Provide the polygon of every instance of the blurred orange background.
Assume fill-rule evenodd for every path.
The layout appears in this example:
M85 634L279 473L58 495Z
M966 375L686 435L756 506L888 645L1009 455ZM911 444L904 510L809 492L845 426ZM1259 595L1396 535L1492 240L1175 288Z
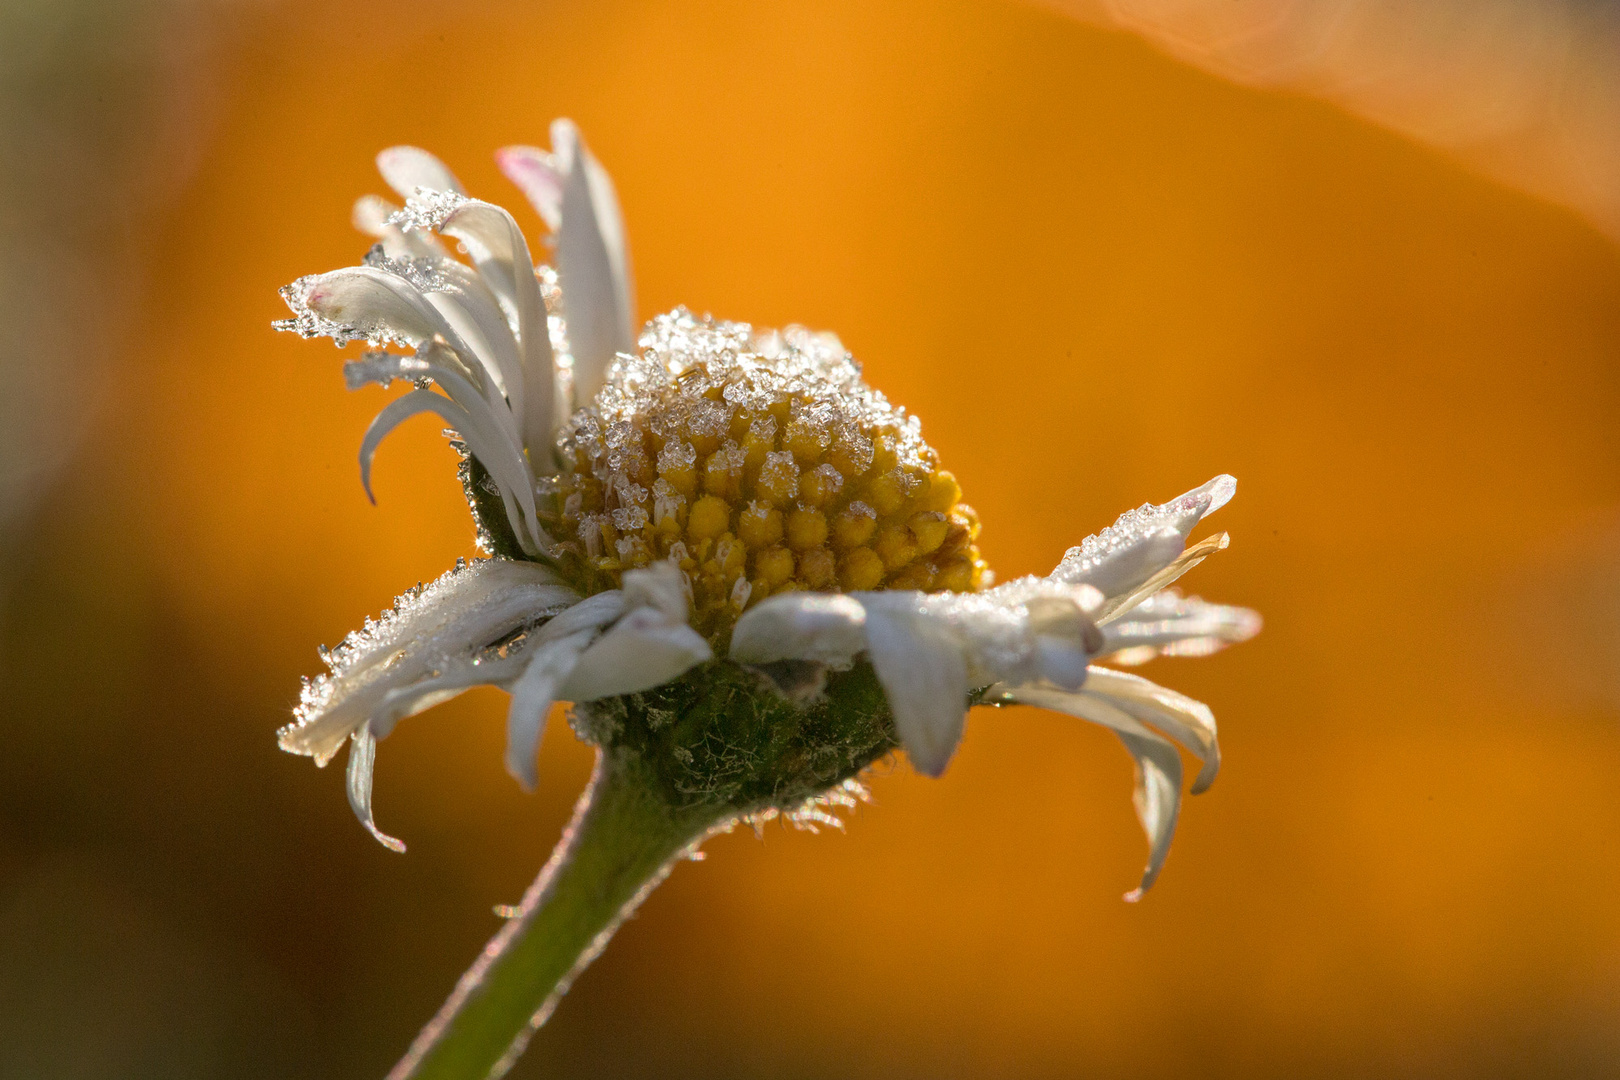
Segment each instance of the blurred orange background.
M121 219L70 308L32 312L71 334L92 323L113 282L131 283L120 335L93 338L84 435L7 540L0 730L0 1075L24 1077L360 1077L385 1073L539 868L588 772L591 753L555 722L543 747L541 792L525 797L503 772L504 696L479 691L404 724L379 753L378 820L411 850L387 853L350 816L340 774L278 752L272 736L326 644L473 550L470 520L436 423L409 424L378 455L375 508L361 494L353 457L382 393L343 391L338 352L271 331L281 283L357 261L369 242L346 226L353 198L380 188L371 156L394 142L426 146L538 236L540 223L493 167L497 146L544 141L551 117L574 117L615 179L628 223L642 317L682 304L731 319L835 329L884 392L913 411L985 521L983 548L1002 578L1041 571L1124 509L1233 472L1240 494L1216 521L1235 541L1186 582L1202 596L1261 610L1262 636L1207 661L1157 660L1145 673L1211 704L1221 722L1226 766L1212 792L1188 801L1164 878L1140 905L1122 904L1147 854L1130 806L1130 760L1103 731L1036 710L978 711L944 780L883 768L845 836L744 832L710 842L707 862L679 867L565 1000L516 1077L1620 1076L1620 347L1620 250L1572 213L1512 192L1321 102L1233 86L1164 58L1136 39L1024 5L975 2L539 2L478 5L295 0L230 8L209 57L168 195ZM94 92L142 135L116 75Z

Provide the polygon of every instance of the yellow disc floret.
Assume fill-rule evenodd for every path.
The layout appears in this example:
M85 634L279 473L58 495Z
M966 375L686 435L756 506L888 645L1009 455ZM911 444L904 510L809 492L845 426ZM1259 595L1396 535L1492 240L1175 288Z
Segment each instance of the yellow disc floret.
M960 486L921 437L918 422L861 381L858 367L833 337L801 330L755 333L746 325L698 319L679 309L650 323L638 356L622 355L594 404L571 417L559 450L569 470L542 484L554 494L547 517L550 534L563 540L561 560L588 592L617 586L621 571L657 560L674 560L692 586L692 625L709 636L723 636L742 610L768 596L792 590L854 591L886 588L973 591L986 575L976 546L977 518L960 500Z

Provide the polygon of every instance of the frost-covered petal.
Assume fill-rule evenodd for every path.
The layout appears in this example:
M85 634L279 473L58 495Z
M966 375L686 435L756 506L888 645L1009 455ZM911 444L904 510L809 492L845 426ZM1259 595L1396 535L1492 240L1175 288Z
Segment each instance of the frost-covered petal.
M563 183L557 239L557 262L570 350L574 360L574 407L588 404L604 384L615 353L633 351L635 343L632 285L622 219L611 180L589 152L571 121L559 120L552 125L552 142Z
M1121 515L1114 524L1069 550L1049 577L1055 581L1092 584L1111 602L1134 591L1181 555L1190 532L1205 517L1227 503L1235 492L1236 480L1225 474L1175 499L1158 506L1146 505Z
M1143 601L1104 627L1105 651L1115 663L1138 663L1157 655L1202 656L1255 636L1261 628L1261 618L1258 613L1246 608L1208 603L1196 597L1183 597L1175 589L1164 589Z
M649 690L681 675L691 668L713 658L712 650L705 639L684 622L672 623L655 608L642 607L630 611L588 649L563 684L559 696L565 700L586 701Z
M449 332L448 326L415 289L399 278L370 267L351 267L299 279L282 289L282 296L296 317L276 324L277 328L291 330L305 337L330 336L339 344L362 339L376 343L389 342L413 346L419 345L441 332Z
M537 755L549 710L558 697L558 688L573 670L580 656L597 632L594 628L588 627L537 645L522 674L511 687L512 697L508 713L508 735L505 761L507 770L525 790L533 791L538 784Z
M378 154L376 160L377 167L384 180L402 197L410 198L419 188L465 194L464 188L444 163L428 151L410 145L401 145L385 149Z
M1191 787L1191 794L1200 794L1213 783L1220 766L1220 755L1216 722L1212 712L1205 704L1133 674L1095 665L1089 671L1084 693L1101 697L1169 736L1188 749L1204 764Z
M1223 532L1205 538L1184 550L1166 565L1132 588L1110 597L1104 604L1098 616L1098 625L1104 625L1127 614L1142 602L1170 585L1209 556L1229 546L1229 535Z
M375 823L372 807L372 796L376 741L368 724L363 724L350 736L350 750L346 773L346 791L352 809L365 828L385 847L396 852L404 852L406 848L403 842L380 831Z
M277 733L284 750L315 757L319 765L329 760L351 733L374 717L395 690L414 687L453 668L476 661L482 653L514 633L578 603L579 597L539 564L500 560L484 560L461 565L431 584L401 596L392 610L348 636L343 645L325 656L330 672L306 683L293 723Z
M553 155L534 146L515 145L503 148L496 153L497 164L503 174L521 190L549 229L556 230L560 224L564 178Z
M357 199L351 213L351 224L359 231L380 240L387 255L394 259L415 258L443 259L448 257L443 248L431 234L418 230L405 231L391 221L401 209L381 196L367 195Z
M734 625L729 656L739 663L762 665L790 659L840 666L848 665L865 647L865 609L859 601L848 595L794 592L768 598L746 611Z
M483 389L491 406L507 414L522 414L523 377L518 345L498 298L478 272L456 260L437 252L390 254L386 241L381 251L374 249L365 257L365 265L406 282L435 310L453 334L444 338L457 354L457 363L466 369L470 378ZM416 228L407 233L392 225L386 225L384 230L405 237L431 239L431 234ZM505 421L514 442L520 442L520 432L515 420Z
M516 334L522 359L523 381L522 428L525 446L535 458L552 453L552 434L555 428L555 370L544 301L541 294L528 244L515 220L504 209L478 200L465 200L438 222L439 231L462 241L487 284L511 306L516 322Z
M962 655L970 687L982 687L999 681L1024 682L1046 679L1065 685L1077 685L1090 658L1100 649L1103 641L1089 615L1101 598L1091 586L1062 584L1028 576L978 593L911 593L890 590L849 594L865 606L869 619L878 610L914 613L940 629Z
M499 438L511 444L514 452L510 456L513 461L522 464L516 453L516 437L509 414L497 392L488 394L470 377L466 366L450 349L430 341L412 357L386 353L369 353L361 361L345 364L345 380L351 390L366 382L376 382L386 386L394 379L430 379L487 432L491 439Z
M867 610L865 629L870 659L887 697L899 738L917 770L934 778L942 774L961 739L967 710L968 673L961 646L944 623L919 609L896 605Z

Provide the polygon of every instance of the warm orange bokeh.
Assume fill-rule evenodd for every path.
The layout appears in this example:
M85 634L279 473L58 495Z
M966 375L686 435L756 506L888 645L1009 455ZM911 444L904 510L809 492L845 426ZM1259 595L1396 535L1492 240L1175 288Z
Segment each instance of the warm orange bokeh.
M1538 674L1588 628L1535 583L1620 507L1620 252L1569 214L1508 192L1323 105L1234 88L1160 58L1134 40L1000 3L508 3L478 9L323 0L247 12L223 69L226 95L198 171L136 269L153 282L139 346L113 364L112 403L82 455L84 486L63 485L43 513L24 586L20 758L0 864L28 867L41 911L61 892L88 913L128 911L141 945L213 992L213 1028L152 1003L150 1023L288 1055L287 1075L380 1076L536 871L588 769L589 752L553 723L542 754L542 793L525 798L502 772L503 697L480 691L405 724L379 753L378 817L411 851L384 852L348 816L339 775L277 753L271 737L315 651L471 549L471 526L435 423L414 421L381 450L373 509L359 491L353 454L382 393L345 394L332 347L270 332L280 283L355 261L367 244L345 224L379 147L413 141L442 155L475 193L517 207L490 154L504 143L543 141L552 116L573 116L615 178L628 221L642 316L682 304L729 318L835 328L882 391L914 411L985 521L983 549L1003 577L1039 571L1124 509L1233 472L1240 495L1216 520L1235 541L1187 582L1202 595L1263 611L1262 637L1208 661L1158 661L1147 673L1211 704L1222 723L1226 768L1211 793L1188 801L1164 878L1141 905L1121 904L1146 855L1129 803L1130 761L1101 731L1032 710L977 714L944 781L888 770L844 838L769 831L720 839L656 893L538 1037L518 1076L873 1077L1613 1075L1620 1057L1620 712L1576 676ZM49 938L41 915L0 927L18 956ZM90 678L54 650L71 639L108 657Z

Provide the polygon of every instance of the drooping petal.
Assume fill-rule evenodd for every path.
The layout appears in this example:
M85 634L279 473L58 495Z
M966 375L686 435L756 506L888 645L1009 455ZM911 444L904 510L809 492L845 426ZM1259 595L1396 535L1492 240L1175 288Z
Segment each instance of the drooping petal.
M453 668L475 664L486 651L520 630L577 604L580 598L539 564L506 560L483 560L459 566L430 585L401 596L392 610L348 636L343 645L325 656L330 672L306 683L293 723L277 733L282 749L311 756L324 765L360 725L395 709L384 707L393 691L415 687Z
M537 755L549 710L558 697L559 687L574 668L580 656L597 632L594 628L587 628L541 643L533 651L527 666L512 687L512 698L508 713L508 734L505 762L507 770L526 791L533 791L538 785Z
M509 459L508 448L493 434L486 431L458 404L429 390L419 389L398 397L376 415L363 437L359 457L362 484L369 500L376 502L370 483L371 466L378 446L403 420L428 411L440 416L466 439L474 455L484 462L501 491L502 501L515 534L524 545L532 548L535 542L525 516L533 516L532 490L519 478L521 474ZM525 493L530 497L527 506L521 501Z
M586 701L649 690L681 675L691 668L714 657L708 642L685 622L673 623L655 608L641 607L629 612L587 649L562 685L559 696L565 700Z
M551 128L556 161L564 176L557 239L557 263L569 344L574 361L574 408L588 404L605 382L614 354L635 349L633 296L623 223L611 181L589 152L572 122L558 119Z
M848 595L794 592L766 599L745 612L734 625L729 654L738 663L761 665L792 659L846 667L865 647L865 609L859 601Z
M1203 763L1203 767L1190 788L1192 794L1203 793L1213 782L1221 764L1216 722L1212 712L1205 704L1133 674L1094 665L1089 672L1084 692L1089 695L1100 696L1136 718L1154 727L1183 745Z
M897 604L868 607L865 630L871 663L884 689L894 720L896 731L915 768L926 775L937 777L944 772L962 736L967 711L968 671L961 644L942 621L917 608Z
M1125 894L1126 902L1136 902L1154 884L1165 862L1174 834L1179 812L1181 775L1182 771L1179 755L1169 742L1157 736L1146 737L1117 733L1136 763L1136 782L1132 800L1150 845L1149 859L1139 887Z
M364 723L350 735L350 749L346 774L346 789L351 808L364 826L382 845L393 851L403 853L407 848L402 841L381 832L375 824L372 808L372 796L376 741L368 723Z
M1146 505L1121 515L1114 524L1069 550L1049 577L1055 581L1090 584L1098 588L1109 601L1133 591L1180 555L1191 532L1202 519L1228 502L1235 491L1236 479L1223 475L1160 506Z
M560 224L564 178L553 155L536 147L520 145L504 147L496 153L497 164L503 174L521 190L549 229L556 230Z
M419 188L465 194L464 188L444 163L428 151L410 145L401 145L385 149L377 155L376 164L385 182L403 198L411 198Z
M1146 599L1104 627L1105 653L1114 663L1139 663L1158 655L1183 656L1204 656L1253 637L1260 631L1262 623L1258 613L1246 608L1208 603L1196 597L1183 597L1176 590L1167 588Z

